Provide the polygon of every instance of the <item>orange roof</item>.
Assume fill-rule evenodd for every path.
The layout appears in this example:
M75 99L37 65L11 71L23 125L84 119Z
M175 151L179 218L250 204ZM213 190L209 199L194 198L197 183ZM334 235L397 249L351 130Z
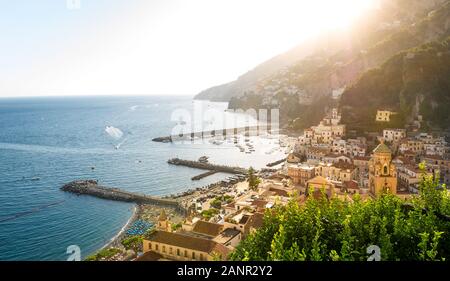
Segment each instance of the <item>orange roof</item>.
M193 232L209 236L216 236L220 234L224 227L222 224L218 224L205 221L201 220L200 220L195 223L195 224L192 230Z
M355 168L357 167L352 164L347 162L341 161L338 162L333 164L334 167L341 169L348 169L352 170L357 169Z
M262 226L264 222L264 215L265 214L257 212L259 213L254 213L250 219L250 226L254 228L258 228L262 227Z
M258 208L265 208L266 204L267 206L268 201L264 200L254 200L252 203L252 205L256 206Z
M145 253L138 257L135 261L157 261L163 258L163 256L153 251L149 251Z
M344 186L348 189L359 189L359 186L357 182L355 181L346 181L345 183L344 181Z
M269 190L269 191L274 193L275 195L285 197L289 197L289 195L287 191L283 189L275 188L271 187Z
M188 235L170 232L162 231L156 231L151 234L145 240L152 242L155 242L182 248L203 252L209 254L216 252L220 254L225 258L229 254L230 250L224 246L212 240L203 238L196 237Z

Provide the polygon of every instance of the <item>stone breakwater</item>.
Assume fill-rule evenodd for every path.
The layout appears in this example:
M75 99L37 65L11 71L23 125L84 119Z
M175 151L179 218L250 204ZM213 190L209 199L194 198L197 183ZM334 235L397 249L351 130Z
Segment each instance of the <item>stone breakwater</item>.
M217 171L209 171L204 173L203 173L199 175L192 177L191 180L196 181L200 180L204 178L212 175L217 173Z
M200 169L226 173L235 174L239 174L246 175L248 170L240 167L234 167L222 165L217 165L209 163L205 163L196 161L184 160L178 158L174 158L174 159L167 160L169 164L183 166Z
M175 141L186 140L193 140L197 138L201 139L206 138L218 136L230 137L235 136L241 133L243 133L248 136L249 135L257 135L259 132L259 127L260 127L261 131L266 132L268 131L268 127L270 127L270 124L265 127L261 124L260 126L249 126L244 127L230 128L224 129L210 130L195 132L191 132L181 133L177 135L173 135L154 138L152 141L157 142L161 142L166 143Z
M164 206L171 207L180 212L184 214L186 213L186 208L177 200L163 198L151 196L143 194L129 192L116 188L105 187L98 184L97 180L77 180L69 183L60 188L63 191L73 193L79 195L88 195L104 199L116 201L129 202L140 204L144 204L159 205Z
M287 159L288 158L285 158L271 163L269 163L265 166L269 167L273 167L280 164L285 162Z

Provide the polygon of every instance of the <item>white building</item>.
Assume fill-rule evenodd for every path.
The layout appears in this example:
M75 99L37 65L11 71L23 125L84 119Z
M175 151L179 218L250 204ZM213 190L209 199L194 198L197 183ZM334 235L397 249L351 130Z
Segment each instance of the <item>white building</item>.
M340 154L348 154L347 146L347 142L344 140L340 138L335 138L332 143L332 147L333 153Z
M425 143L424 146L425 154L428 155L435 155L442 156L446 153L447 149L447 148L445 145L441 144L429 144Z
M345 125L326 125L324 121L321 121L319 125L311 127L314 133L314 135L313 139L319 143L322 143L331 144L334 138L339 137L343 137L345 134Z
M385 141L392 142L398 142L401 140L406 138L406 130L404 129L387 129L383 130L383 137Z
M385 110L379 110L377 111L376 120L378 122L389 122L392 115L397 113L391 111Z

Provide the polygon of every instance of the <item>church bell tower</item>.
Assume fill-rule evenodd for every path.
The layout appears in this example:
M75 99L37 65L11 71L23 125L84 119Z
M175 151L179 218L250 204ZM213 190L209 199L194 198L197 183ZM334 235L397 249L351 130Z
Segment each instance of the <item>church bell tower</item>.
M383 139L380 144L373 150L373 153L369 163L369 190L372 195L376 197L377 196L384 192L389 192L393 194L397 194L397 171L395 166L392 162L392 153L388 146L385 144Z

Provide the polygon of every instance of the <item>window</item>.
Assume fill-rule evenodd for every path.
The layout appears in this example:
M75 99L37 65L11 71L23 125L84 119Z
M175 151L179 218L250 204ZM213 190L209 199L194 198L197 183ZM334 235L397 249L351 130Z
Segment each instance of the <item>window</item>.
M172 247L170 247L169 250L169 254L172 254L173 250L172 252Z
M157 244L155 244L155 248L157 252L159 249L159 245Z
M186 249L185 252L184 256L187 258L188 257L188 253Z
M192 252L192 259L196 260L195 259L196 257L195 252Z
M166 250L165 246L162 246L162 252L165 253L166 251Z
M384 167L384 173L385 175L388 174L388 169L386 165Z
M152 248L152 245L149 241L148 246L148 247L151 251Z
M177 256L180 256L180 249L177 249Z
M200 254L200 260L203 260L203 254Z

